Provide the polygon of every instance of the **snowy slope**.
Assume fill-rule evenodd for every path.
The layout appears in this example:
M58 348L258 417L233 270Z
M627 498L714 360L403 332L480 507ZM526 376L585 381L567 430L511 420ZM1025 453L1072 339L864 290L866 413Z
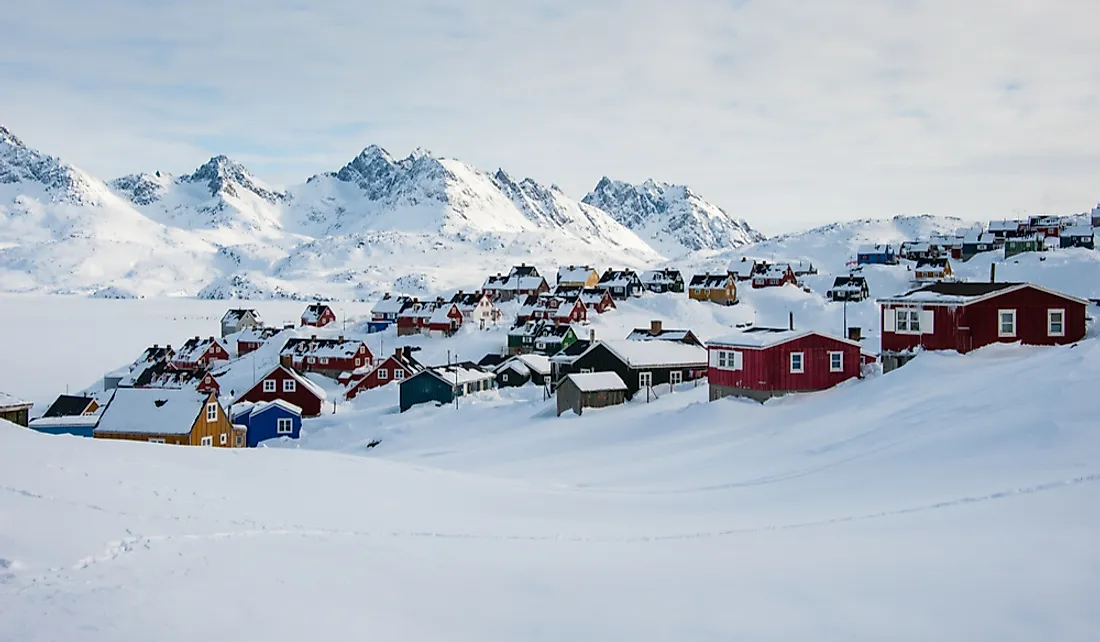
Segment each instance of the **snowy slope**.
M650 180L636 186L604 177L590 193L584 197L583 202L608 212L618 221L638 234L641 238L667 256L677 257L688 252L703 250L719 250L738 247L762 240L763 236L742 219L735 219L720 208L706 201L685 186L660 183Z
M1100 345L1093 339L1071 349L998 346L969 356L924 354L904 369L819 394L799 395L763 405L727 400L707 404L703 387L664 395L656 402L557 418L534 389L484 394L455 408L425 407L397 415L391 390L372 391L340 414L309 423L300 447L231 451L48 437L0 423L0 629L0 639L27 640L341 639L367 622L374 637L406 640L507 640L864 639L974 641L1091 640L1100 624L1096 581L1100 443L1090 398L1100 363ZM1031 403L1036 378L1060 380L1052 405ZM309 452L326 437L342 440L338 452ZM374 450L355 445L377 435L384 441Z

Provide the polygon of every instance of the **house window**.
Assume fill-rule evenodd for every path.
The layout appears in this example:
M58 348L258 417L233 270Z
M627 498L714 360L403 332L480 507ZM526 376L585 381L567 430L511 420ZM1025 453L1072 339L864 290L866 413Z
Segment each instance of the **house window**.
M896 309L896 333L908 333L917 334L921 333L920 314L920 309Z
M829 366L830 372L842 372L844 368L844 356L843 352L833 351L829 353Z
M218 418L218 407L217 403L209 403L206 407L206 422L216 422Z
M502 374L502 381L506 383L509 381L509 377L508 374L504 373L506 374Z
M309 356L311 357L307 357L307 363L311 364L315 363L315 357Z
M678 370L670 372L670 385L676 385L682 383L683 372Z
M804 353L800 352L792 352L790 355L790 370L791 374L804 373Z
M640 388L652 387L652 372L640 372L638 376L638 382Z
M291 393L296 392L297 386L296 380L292 379L284 379L283 382L283 393Z
M228 437L227 434L223 433L220 436L220 445L227 445L228 441Z
M149 438L148 441L149 443L160 444L165 444L166 442L164 438Z
M588 373L593 373L595 369L591 368L582 368L580 371L581 374Z
M236 446L239 447L243 447L244 443L243 442L243 436L241 435L237 435L236 438Z
M270 379L263 381L263 393L272 393L276 392L277 381Z
M326 365L329 363L329 359L326 357L320 357L319 361L321 365Z
M293 420L290 418L278 418L277 423L277 434L281 435L292 434L293 428Z
M401 369L394 369L394 380L403 380L405 377L405 371Z
M213 447L213 436L203 436L200 441L201 446L208 447Z
M998 310L998 337L1016 337L1016 310Z
M1048 309L1048 336L1057 337L1065 336L1064 320L1065 314L1065 309Z
M361 358L357 357L354 360L354 365L357 367L361 366Z
M378 371L378 380L384 380L388 379L388 369L384 368L380 368Z

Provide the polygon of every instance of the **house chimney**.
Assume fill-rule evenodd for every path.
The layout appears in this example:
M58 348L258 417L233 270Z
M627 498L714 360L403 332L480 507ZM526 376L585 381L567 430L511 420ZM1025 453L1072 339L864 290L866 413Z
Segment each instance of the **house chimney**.
M159 349L159 345L157 344L153 344L153 350L155 350Z
M293 354L281 354L279 358L279 364L289 369L293 368Z
M789 313L789 328L790 330L794 330L794 324L793 311Z
M344 342L345 337L341 334L342 335L338 335L338 341L340 342Z
M862 333L860 327L848 327L848 339L857 342L862 340Z
M662 320L651 320L650 330L650 334L655 336L660 334L662 332L663 324Z
M200 338L198 335L195 335L193 338L194 341L197 342L201 339Z
M214 341L214 337L212 336L211 335L208 339L209 342L213 342Z
M315 341L317 340L317 336L318 335L314 334L312 335L311 336L311 341Z
M990 283L995 283L996 271L996 264L991 262L990 267Z
M405 348L403 347L399 347L394 349L394 356L397 357L401 357L403 356L405 352Z
M589 335L590 337L590 341L594 342L596 339L596 333L594 328L592 328Z

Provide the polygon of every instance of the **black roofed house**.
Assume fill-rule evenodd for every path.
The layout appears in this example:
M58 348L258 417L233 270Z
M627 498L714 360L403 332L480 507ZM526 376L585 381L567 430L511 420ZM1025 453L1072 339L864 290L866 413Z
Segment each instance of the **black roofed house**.
M842 276L835 277L834 282L831 289L827 291L827 298L832 301L839 301L856 302L866 300L869 296L869 288L865 277L852 275Z
M94 397L77 395L60 395L42 416L30 421L29 427L39 432L50 434L66 434L84 437L92 437L100 416L101 407L99 403Z
M462 362L455 364L429 367L400 382L400 411L404 412L418 404L434 402L438 405L453 403L456 398L493 389L496 385L496 376L494 372L480 367L470 362Z
M628 387L615 372L592 372L590 373L578 373L567 375L556 388L556 403L558 416L569 410L573 410L577 415L581 415L584 408L601 408L625 403Z
M492 369L496 374L497 387L501 388L512 387L518 387L531 383L540 386L545 385L550 377L551 371L549 359L545 355L533 354L514 355Z
M46 411L42 416L49 417L77 416L95 413L99 409L100 405L94 397L82 395L60 395Z
M589 311L600 314L616 308L613 298L608 290L597 287L586 287L558 285L552 290L550 294L568 299L574 299L579 298Z
M732 273L707 273L694 275L689 284L689 298L693 300L713 302L722 305L734 305L738 302L736 278Z
M174 353L168 363L171 368L178 370L204 370L210 367L215 361L228 361L231 357L229 347L224 338L209 337L204 339L197 336L188 340L179 350Z
M1092 226L1088 225L1081 225L1063 228L1060 237L1060 248L1077 247L1091 249L1095 249L1094 238L1094 230Z
M781 287L788 284L797 284L797 278L793 269L789 264L779 264L775 265L768 265L761 271L755 272L752 278L752 288L757 289L776 287Z
M960 260L968 261L975 256L980 253L991 251L997 249L997 240L995 236L989 232L971 231L964 236Z
M645 270L640 277L640 279L644 287L651 292L658 293L680 293L684 292L684 280L680 271L675 269Z
M918 260L914 269L914 281L921 283L927 283L950 280L954 277L950 259L946 257L928 258Z
M497 274L488 278L483 285L482 290L498 301L509 301L519 297L541 294L549 291L549 285L534 266L529 266L524 263L518 266L513 266L508 275Z
M399 314L413 303L412 297L400 295L394 296L387 292L371 309L372 318L368 325L368 332L378 332L383 331L395 323Z
M27 427L29 423L29 412L33 405L32 403L24 401L8 394L0 392L0 420L4 420L20 426Z
M342 335L337 338L319 338L315 334L309 338L289 338L280 351L280 357L290 358L293 367L301 371L315 372L331 378L338 378L345 373L354 374L361 369L371 367L373 363L373 355L365 343L358 339L346 338Z
M586 352L594 341L594 330L589 336L589 338L579 339L555 353L549 356L551 371L550 382L551 390L555 387L557 382L569 371L569 366L579 357Z
M631 297L639 297L644 292L644 287L637 273L629 269L609 269L605 271L596 287L606 290L610 293L613 299L620 300L625 300Z
M599 372L615 372L627 386L627 399L642 390L649 391L655 386L668 385L674 389L677 385L706 376L707 366L707 352L705 348L677 342L656 341L604 340L593 342L585 352L571 360L552 358L552 363L556 362L558 366L557 374L563 376L576 373Z
M456 305L463 316L464 321L476 324L483 329L489 325L495 325L503 319L503 313L495 304L491 296L483 291L467 292L460 290L451 297L450 302Z
M252 309L231 309L226 312L221 321L221 336L223 337L240 332L246 329L251 328L262 327L262 322L256 310Z
M692 331L687 329L674 329L664 328L662 320L653 320L648 328L636 328L627 336L627 340L636 341L669 341L704 347L704 345Z
M478 366L491 369L507 360L509 355L498 353L488 353L477 362Z

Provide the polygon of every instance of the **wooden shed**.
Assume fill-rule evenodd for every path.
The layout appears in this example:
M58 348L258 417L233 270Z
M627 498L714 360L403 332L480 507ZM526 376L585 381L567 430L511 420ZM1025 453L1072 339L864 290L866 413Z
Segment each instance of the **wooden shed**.
M572 410L578 415L583 414L583 408L597 408L624 404L628 389L619 375L613 372L591 372L567 375L558 385L556 393L557 415L559 416L568 410Z
M15 424L25 427L29 425L29 412L33 405L32 403L23 401L0 391L0 420L5 420Z

